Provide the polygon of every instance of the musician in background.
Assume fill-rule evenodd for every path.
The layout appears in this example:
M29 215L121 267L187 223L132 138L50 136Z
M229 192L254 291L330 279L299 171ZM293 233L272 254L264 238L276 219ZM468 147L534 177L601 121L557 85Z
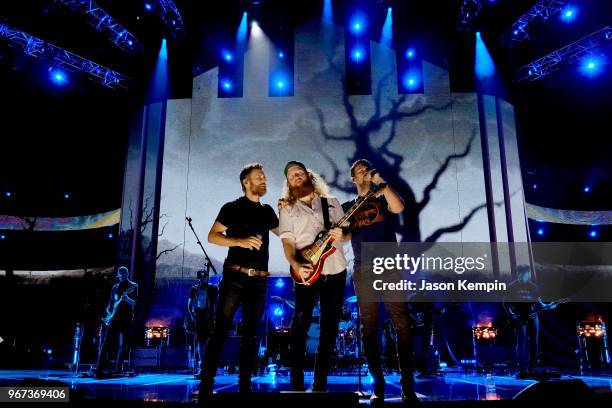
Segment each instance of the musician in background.
M116 371L119 372L123 371L123 360L124 352L127 347L127 339L133 320L136 301L138 297L138 285L129 279L129 271L127 267L123 266L118 268L116 278L118 282L112 287L108 305L106 309L107 315L104 319L104 325L101 337L97 364L95 371L96 378L103 377L109 339L116 338L118 342L117 349Z
M531 281L531 269L529 265L523 264L517 266L517 280L509 284L507 290L504 302L504 309L510 316L514 322L516 336L517 340L516 349L519 371L518 377L525 377L529 373L534 371L538 361L539 347L539 326L538 311L541 307L546 305L539 296L539 291L537 285Z
M400 196L389 185L381 190L383 194L370 197L350 218L351 241L354 255L354 264L353 283L358 301L363 331L364 350L367 363L374 382L374 391L371 398L371 405L381 405L384 400L385 379L383 373L381 358L382 352L378 341L380 337L379 324L381 302L366 301L364 294L364 285L371 285L371 277L363 275L367 269L361 266L361 245L365 242L397 242L395 231L396 215L404 211L404 203ZM395 358L399 358L399 364L401 376L402 399L416 401L414 390L411 323L408 305L406 302L383 302L392 320L397 336L397 348ZM386 182L367 159L359 159L351 167L351 180L355 185L359 196L366 195L374 183L380 185ZM348 211L355 203L356 199L343 203L344 211Z
M291 384L294 391L304 391L304 368L307 334L312 321L313 310L318 298L320 302L320 335L315 364L313 391L325 391L339 324L341 318L346 277L347 261L344 256L341 241L346 240L341 228L330 228L333 223L340 221L344 214L342 207L336 198L328 197L328 188L322 179L306 168L304 164L296 161L289 161L284 170L286 178L280 214L280 234L286 258L294 270L306 278L312 271L312 266L300 263L297 257L297 251L313 243L318 233L324 230L329 230L337 250L326 259L320 277L311 285L294 284L295 306L291 329Z
M190 288L188 300L188 311L195 336L195 344L197 344L198 362L198 375L202 369L203 359L205 352L205 346L214 322L215 305L218 297L218 290L216 286L209 283L206 271L201 270L197 272L198 283Z
M223 276L216 310L215 323L208 342L201 377L199 403L203 404L212 395L215 377L223 346L238 307L242 307L242 335L240 347L238 387L241 393L251 393L252 376L256 355L256 333L264 312L267 286L269 251L269 232L278 233L278 217L272 207L259 201L267 191L267 181L261 163L251 163L242 168L239 177L244 195L223 205L208 234L208 242L229 248L223 267Z

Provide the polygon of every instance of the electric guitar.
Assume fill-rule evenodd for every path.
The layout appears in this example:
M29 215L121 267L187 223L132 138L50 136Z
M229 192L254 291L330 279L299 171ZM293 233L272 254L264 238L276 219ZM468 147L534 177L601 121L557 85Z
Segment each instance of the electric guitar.
M336 247L332 245L334 240L328 231L325 230L318 233L315 241L311 244L297 251L297 261L301 264L308 264L312 267L312 271L306 276L302 275L292 267L290 267L290 273L292 277L297 284L310 285L314 283L319 277L321 273L326 259L336 251ZM372 183L371 189L362 197L358 197L353 205L338 222L331 226L332 228L339 227L346 223L355 212L371 197L379 192L386 187L386 183L376 184Z
M136 283L124 292L122 294L119 298L113 305L112 309L108 311L107 312L107 316L102 319L105 325L109 325L114 317L117 311L120 304L123 300L123 295L128 295L135 291L137 287Z
M539 304L536 308L525 317L522 318L518 317L518 313L513 309L513 305L509 307L509 311L514 314L509 313L511 317L510 322L510 327L518 327L526 323L531 318L546 310L552 310L561 304L568 303L571 299L567 298L563 298L558 300L550 302L544 305Z

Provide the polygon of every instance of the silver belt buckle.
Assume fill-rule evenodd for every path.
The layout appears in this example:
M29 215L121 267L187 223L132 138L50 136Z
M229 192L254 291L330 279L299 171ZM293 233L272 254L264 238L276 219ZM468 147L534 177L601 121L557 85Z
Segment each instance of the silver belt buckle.
M251 268L249 268L248 271L248 276L256 276L255 271L255 269Z

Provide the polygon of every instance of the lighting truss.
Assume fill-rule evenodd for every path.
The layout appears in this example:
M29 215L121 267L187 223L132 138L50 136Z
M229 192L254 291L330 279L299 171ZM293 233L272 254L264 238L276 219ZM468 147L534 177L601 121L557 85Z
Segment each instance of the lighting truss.
M6 39L10 45L21 50L25 53L33 57L49 60L55 68L61 68L71 72L79 72L83 73L91 80L113 89L123 88L127 88L128 82L128 77L75 54L22 31L8 26L4 24L0 24L0 38Z
M185 29L183 21L180 13L176 5L173 0L159 0L159 9L161 17L165 24L168 28L171 34L175 36L179 36L185 34Z
M482 6L482 0L463 0L457 22L457 28L462 31L466 32L471 30L474 22L479 13Z
M514 76L514 82L530 81L534 81L542 78L559 69L561 65L567 65L588 56L595 48L612 41L612 26L608 26L573 43L553 52L518 69Z
M565 5L566 1L558 0L541 0L533 6L514 23L507 34L506 37L510 39L510 44L518 43L529 38L529 27L539 20L543 22L547 21L548 19L561 11Z
M60 3L74 11L82 13L86 16L89 24L94 27L97 31L106 33L110 41L121 49L129 53L133 53L140 48L139 43L135 36L131 34L128 30L116 21L105 11L97 4L93 1L89 0L59 0Z

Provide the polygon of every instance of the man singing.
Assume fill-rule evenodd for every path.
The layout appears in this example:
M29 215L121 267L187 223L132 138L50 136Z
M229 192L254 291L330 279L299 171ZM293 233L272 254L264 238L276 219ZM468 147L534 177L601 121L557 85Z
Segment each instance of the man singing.
M385 382L381 361L381 352L378 342L379 335L378 330L380 302L366 301L364 293L367 284L371 286L372 276L367 276L368 269L361 265L361 243L366 242L397 242L394 227L396 215L404 210L404 200L388 185L382 190L382 195L372 196L356 211L350 219L351 240L354 256L353 282L360 310L360 316L363 327L364 350L369 369L374 381L374 391L371 398L371 403L379 405L384 401ZM403 302L383 302L390 316L397 334L397 352L401 376L402 400L416 400L413 388L413 372L412 347L408 304ZM372 183L381 184L386 182L366 159L359 159L351 167L351 180L356 185L358 196L363 196L370 190ZM353 200L342 204L346 212L356 201Z
M223 345L237 308L242 306L242 334L239 361L239 392L251 392L251 378L256 352L256 332L264 311L267 287L269 231L276 232L279 222L273 208L259 201L267 192L266 178L261 164L253 163L245 166L240 173L240 182L244 193L242 197L223 205L208 235L208 242L218 245L230 247L223 268L223 275L216 312L215 324L208 342L201 378L200 391L200 402L213 392L214 379Z
M327 187L320 177L307 169L301 162L291 161L285 166L286 183L282 200L285 204L280 213L280 235L286 257L292 268L303 276L307 276L313 270L309 264L300 264L295 252L313 243L318 233L324 230L330 230L337 250L326 260L320 277L312 285L294 284L295 308L291 330L291 383L294 391L304 391L304 364L307 333L311 324L313 311L318 298L320 302L320 336L315 365L313 391L326 391L327 379L342 311L347 262L344 256L340 242L343 238L342 228L331 228L332 224L339 221L345 215L337 199L329 196Z

